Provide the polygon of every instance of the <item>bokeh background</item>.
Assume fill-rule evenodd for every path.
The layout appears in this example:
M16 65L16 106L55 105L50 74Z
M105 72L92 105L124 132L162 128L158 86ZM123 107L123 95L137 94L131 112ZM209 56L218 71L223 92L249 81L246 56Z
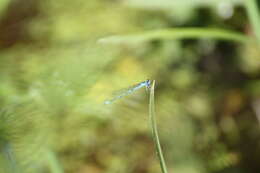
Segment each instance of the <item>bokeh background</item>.
M156 80L155 101L159 134L169 173L260 173L260 167L260 38L260 19L258 15L257 1L253 0L76 0L43 0L0 0L0 7L0 169L0 173L155 173L161 171L155 151L148 120L148 93L142 89L109 105L102 104L105 99L113 97L114 91L122 89L147 79ZM212 28L220 29L216 33ZM156 31L155 37L151 32Z

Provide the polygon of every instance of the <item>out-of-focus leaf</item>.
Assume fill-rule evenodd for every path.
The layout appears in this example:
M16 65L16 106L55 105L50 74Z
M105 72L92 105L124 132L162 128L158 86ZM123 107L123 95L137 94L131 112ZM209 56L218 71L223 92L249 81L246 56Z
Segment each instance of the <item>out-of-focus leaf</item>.
M249 74L254 75L259 73L260 71L260 57L259 46L256 44L246 44L241 50L241 55L238 60L240 67L243 71Z
M8 6L11 1L12 0L1 0L0 3L0 19L1 17L1 16L4 12Z

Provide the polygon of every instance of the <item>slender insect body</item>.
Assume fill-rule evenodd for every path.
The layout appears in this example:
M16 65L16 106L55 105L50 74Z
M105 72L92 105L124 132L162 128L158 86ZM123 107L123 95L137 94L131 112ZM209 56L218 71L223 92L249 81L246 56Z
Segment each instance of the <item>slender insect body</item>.
M116 96L110 100L107 100L103 103L106 104L110 104L114 102L114 101L123 97L129 95L135 91L143 87L146 87L147 90L151 89L150 88L151 81L149 80L145 80L147 81L144 81L133 86L129 88L124 92L117 96Z

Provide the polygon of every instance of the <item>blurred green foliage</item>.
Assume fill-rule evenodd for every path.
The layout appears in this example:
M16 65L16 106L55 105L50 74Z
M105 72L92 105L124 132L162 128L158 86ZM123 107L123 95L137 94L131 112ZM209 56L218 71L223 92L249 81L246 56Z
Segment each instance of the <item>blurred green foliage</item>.
M159 133L168 171L176 173L235 173L259 172L260 150L258 142L260 135L259 127L260 119L260 69L259 32L259 21L256 1L228 0L223 1L211 0L151 0L76 0L72 1L66 0L59 1L49 0L42 1L32 0L1 0L0 5L0 132L0 173L60 173L64 172L73 173L115 173L119 172L130 173L154 173L160 171L148 122L148 99L146 91L139 91L109 106L103 105L103 100L110 97L112 92L144 80L148 78L156 80L155 102Z

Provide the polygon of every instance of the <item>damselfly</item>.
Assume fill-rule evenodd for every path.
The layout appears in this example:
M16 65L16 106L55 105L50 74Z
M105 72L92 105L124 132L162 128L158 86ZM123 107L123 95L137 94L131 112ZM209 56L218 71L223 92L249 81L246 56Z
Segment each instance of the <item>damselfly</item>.
M146 87L147 91L149 89L151 84L151 80L147 80L142 82L141 82L135 85L123 90L123 92L122 92L114 97L114 98L105 101L104 104L110 104L117 100L118 99L119 99L125 96L129 95L135 91L143 87Z

